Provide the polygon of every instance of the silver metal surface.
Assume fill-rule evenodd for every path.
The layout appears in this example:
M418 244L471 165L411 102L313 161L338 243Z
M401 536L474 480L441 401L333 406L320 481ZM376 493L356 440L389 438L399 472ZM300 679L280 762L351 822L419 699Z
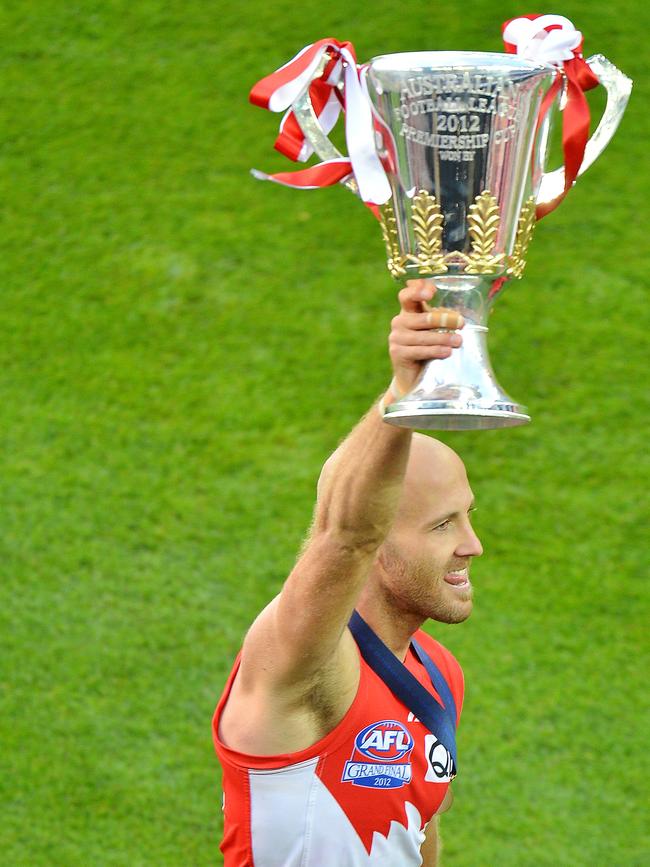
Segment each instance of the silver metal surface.
M393 153L397 162L389 171L400 250L408 258L418 252L411 211L412 195L422 189L436 197L444 219L442 254L470 252L468 213L477 196L488 190L499 204L500 227L493 252L504 256L504 265L491 270L495 277L505 273L505 255L511 253L522 200L533 191L533 177L541 174L541 153L535 152L536 164L531 171L533 144L541 100L558 73L552 66L519 59L513 55L473 52L417 52L377 57L370 62L366 74L369 94L382 128L379 154L387 161ZM423 276L416 261L406 264L406 277ZM452 273L462 273L467 268L461 257L449 266Z
M382 208L382 226L392 275L402 279L425 277L436 284L435 305L460 310L464 316L463 345L448 359L428 362L415 388L400 401L387 407L384 419L397 425L429 429L469 429L520 425L530 420L525 408L510 398L496 382L487 351L487 316L498 286L495 281L521 276L534 221L535 203L551 201L564 190L564 169L544 173L554 110L539 119L541 100L560 72L555 67L497 53L424 51L379 56L366 65L363 74L375 117L377 151L386 170L392 192L391 201ZM608 91L608 102L600 124L588 144L581 173L597 158L609 141L620 121L632 83L600 54L588 61ZM294 104L297 120L323 160L341 155L322 132L306 91ZM351 176L343 182L356 193L356 183ZM555 106L562 105L561 92Z
M452 308L462 313L466 323L462 331L463 345L448 358L428 363L418 383L407 396L386 408L385 419L397 425L425 429L464 429L493 428L520 425L530 421L526 408L513 400L499 385L494 376L487 349L487 318L491 304L488 295L493 281L491 277L463 275L445 278L442 283L435 277L441 306Z
M322 129L311 102L309 95L309 88L308 86L293 104L292 108L297 121L305 136L311 143L321 160L326 160L342 158L342 154L332 143ZM329 61L329 57L325 52L315 72L312 80L319 78L322 74ZM358 196L358 186L352 174L340 182Z
M607 103L599 124L587 143L583 160L578 174L579 178L595 161L605 149L619 126L631 94L633 82L607 59L603 55L597 54L585 60L607 92ZM543 174L537 197L537 203L544 204L551 202L563 192L565 183L565 171L563 166L553 171Z
M512 55L471 52L419 52L375 58L366 70L368 90L382 129L379 152L386 163L392 162L389 174L400 255L406 278L426 276L436 284L435 305L460 310L466 321L462 346L447 359L428 362L416 387L402 400L386 408L385 419L393 424L429 429L472 429L520 425L530 421L525 408L508 396L495 379L487 348L487 318L491 301L489 295L495 279L505 276L513 253L519 217L525 199L535 196L542 177L544 152L534 145L541 101L558 74L553 67L519 59ZM421 245L413 209L414 194L421 190L436 198L442 219L440 252L447 273L428 275L417 257ZM469 273L477 264L468 261L474 250L471 215L478 199L487 192L493 205L484 216L482 231L491 234L478 258L479 275Z

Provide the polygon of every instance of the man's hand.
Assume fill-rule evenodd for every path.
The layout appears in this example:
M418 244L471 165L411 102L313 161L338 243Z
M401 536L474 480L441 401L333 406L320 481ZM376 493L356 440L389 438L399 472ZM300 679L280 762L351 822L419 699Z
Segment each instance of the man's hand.
M463 327L464 320L461 314L451 309L431 307L428 303L435 293L435 287L431 282L422 279L408 281L406 287L401 290L398 297L401 309L398 315L393 318L389 341L389 349L395 380L396 398L410 391L416 383L425 362L434 359L443 359L449 357L453 349L461 345L463 337L455 331Z

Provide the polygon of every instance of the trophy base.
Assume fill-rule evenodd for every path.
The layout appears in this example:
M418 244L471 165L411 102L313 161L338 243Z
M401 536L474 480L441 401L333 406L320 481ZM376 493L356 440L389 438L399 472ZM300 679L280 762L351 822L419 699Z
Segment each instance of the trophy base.
M452 401L428 400L408 400L389 405L384 413L384 421L397 426L425 430L472 430L493 429L518 426L531 422L524 406L516 404L498 404L488 407L461 405L456 404Z
M463 343L448 358L431 360L425 363L421 376L411 391L387 407L383 417L385 421L397 426L427 430L479 430L519 426L531 422L526 407L515 401L496 381L488 354L487 343L488 327L482 324L487 315L488 304L483 297L491 284L489 280L479 277L451 277L436 278L437 297L443 306L462 311L466 323L462 330Z

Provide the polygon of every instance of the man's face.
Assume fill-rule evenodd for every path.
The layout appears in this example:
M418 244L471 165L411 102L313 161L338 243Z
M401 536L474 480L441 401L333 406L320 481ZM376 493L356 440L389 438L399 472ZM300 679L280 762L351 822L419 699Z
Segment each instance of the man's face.
M470 615L472 607L472 588L469 577L471 558L482 554L482 547L471 526L470 515L473 505L473 497L462 462L454 453L415 440L397 519L379 555L382 588L390 597L393 605L402 611L448 623L462 622Z

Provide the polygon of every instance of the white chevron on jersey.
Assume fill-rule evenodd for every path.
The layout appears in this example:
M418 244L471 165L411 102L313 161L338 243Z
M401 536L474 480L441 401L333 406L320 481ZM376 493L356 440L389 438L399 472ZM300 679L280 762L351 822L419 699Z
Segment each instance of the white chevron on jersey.
M369 854L352 824L331 793L316 774L317 758L280 769L266 770L249 770L251 805L251 829L254 863L263 867L299 867L306 863L329 867L417 867L422 864L420 847L426 836L421 829L422 819L418 809L408 801L404 802L408 825L392 820L386 836L375 830ZM282 778L282 798L278 798L279 774Z

